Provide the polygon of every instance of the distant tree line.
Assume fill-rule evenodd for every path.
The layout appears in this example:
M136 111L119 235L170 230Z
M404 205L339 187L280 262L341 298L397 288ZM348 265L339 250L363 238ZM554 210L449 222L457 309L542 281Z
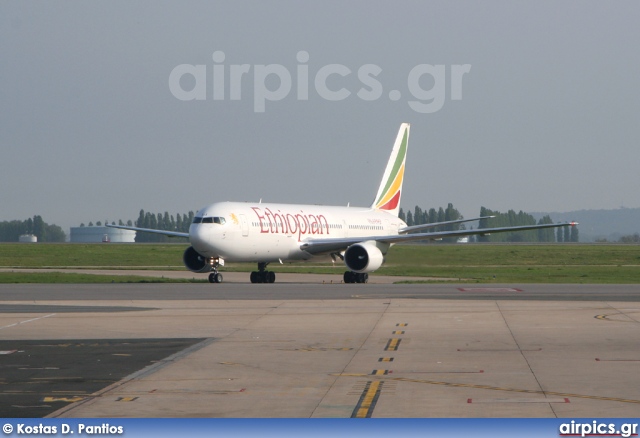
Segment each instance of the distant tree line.
M83 223L80 224L80 227L90 226L89 227L97 226L99 227L104 225L101 221L97 221L94 226L94 223L90 221L87 226ZM119 220L117 225L122 225L133 226L133 222L130 220L127 221L126 224L121 220ZM115 221L112 221L111 224L116 225ZM104 223L106 224L105 225L109 223L108 219Z
M463 219L463 217L458 210L454 208L450 202L445 210L442 206L437 210L434 208L427 210L416 205L413 211L407 211L406 215L402 208L399 210L399 218L403 220L410 226ZM464 224L453 224L433 228L428 230L429 232L465 230ZM449 243L457 241L457 238L446 238L441 241ZM419 230L418 232L426 232L423 230Z
M470 241L485 242L579 242L578 227L565 227L502 233L497 233L485 236L470 236ZM480 220L477 229L488 228L532 225L539 224L549 224L554 223L548 214L537 221L533 216L522 211L517 213L513 210L503 213L480 207L480 217L495 216L494 218ZM441 207L437 210L433 208L427 210L415 205L414 210L405 212L401 207L399 217L406 222L408 226L465 219L460 213L450 202L445 210ZM464 224L454 224L435 228L427 231L453 231L466 229ZM456 242L456 238L443 239L443 242Z
M636 233L635 233L631 235L625 235L621 237L617 240L618 243L635 244L636 244L640 243L640 234ZM607 243L610 241L606 238L600 238L595 240L596 243Z
M18 220L6 221L0 222L0 242L18 242L21 235L33 235L37 236L39 242L64 242L66 238L64 231L58 225L50 225L44 222L41 216L35 215L34 217L23 221Z
M135 226L142 228L148 228L169 231L184 232L188 232L190 225L193 221L194 216L194 212L190 211L186 214L182 214L170 215L168 212L155 214L147 212L141 209L137 220ZM177 238L173 238L158 234L140 232L136 234L135 242L166 242L170 241L175 242ZM179 237L177 241L181 240Z
M560 243L565 242L579 242L579 235L577 227L564 226L566 227L552 228L505 233L499 233L486 236L478 236L478 242L544 242L549 243L556 242ZM481 207L480 216L488 216L495 215L496 217L491 219L481 220L479 224L479 228L499 227L552 224L553 222L549 215L546 215L536 222L535 218L531 215L521 211L517 213L513 210L510 210L506 213L502 213Z
M640 234L636 233L632 235L630 235L622 236L619 240L620 243L640 243Z
M442 206L437 210L434 208L427 210L416 205L413 212L409 211L405 214L402 208L400 209L399 216L409 226L456 220L464 218L459 211L453 207L453 204L449 203L445 211ZM459 225L446 226L437 229L437 231L453 230L457 230Z

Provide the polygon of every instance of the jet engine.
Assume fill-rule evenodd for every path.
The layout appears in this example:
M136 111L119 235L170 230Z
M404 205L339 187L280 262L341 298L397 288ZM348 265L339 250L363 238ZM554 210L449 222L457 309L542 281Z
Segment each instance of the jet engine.
M352 245L347 248L344 254L344 261L346 266L352 271L358 273L366 273L378 270L384 261L384 255L374 240L365 242Z
M201 255L191 246L185 250L183 256L183 260L184 264L187 268L193 272L200 273L206 273L211 271L212 267L209 259Z

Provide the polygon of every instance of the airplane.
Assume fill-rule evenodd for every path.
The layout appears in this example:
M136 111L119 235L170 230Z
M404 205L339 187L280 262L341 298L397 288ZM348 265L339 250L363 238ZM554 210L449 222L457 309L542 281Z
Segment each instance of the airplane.
M410 128L410 123L402 123L399 130L380 184L372 204L368 207L333 206L252 202L218 202L202 208L196 213L188 233L115 225L106 225L110 227L188 238L191 244L183 254L184 265L192 272L209 274L209 283L222 283L223 277L220 268L227 262L257 262L258 270L250 273L250 283L275 283L276 273L266 269L269 263L310 259L317 256L331 256L334 260L341 259L347 268L343 276L344 283L367 283L368 275L381 267L391 246L398 243L466 236L568 226L576 226L575 222L466 230L422 232L440 226L487 219L491 216L409 226L398 217L402 192Z

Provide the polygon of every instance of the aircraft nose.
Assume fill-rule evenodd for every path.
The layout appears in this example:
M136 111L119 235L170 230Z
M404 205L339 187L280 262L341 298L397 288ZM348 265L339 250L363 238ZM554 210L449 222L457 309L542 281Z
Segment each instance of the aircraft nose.
M189 239L191 244L197 252L201 254L206 256L210 246L208 235L204 227L199 224L191 224L189 231Z

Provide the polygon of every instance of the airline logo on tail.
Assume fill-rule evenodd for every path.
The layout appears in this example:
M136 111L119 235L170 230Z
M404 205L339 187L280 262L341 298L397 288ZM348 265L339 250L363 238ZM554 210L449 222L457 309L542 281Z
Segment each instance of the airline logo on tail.
M386 169L372 208L389 211L397 216L399 209L404 173L410 126L408 123L403 123L400 128Z

